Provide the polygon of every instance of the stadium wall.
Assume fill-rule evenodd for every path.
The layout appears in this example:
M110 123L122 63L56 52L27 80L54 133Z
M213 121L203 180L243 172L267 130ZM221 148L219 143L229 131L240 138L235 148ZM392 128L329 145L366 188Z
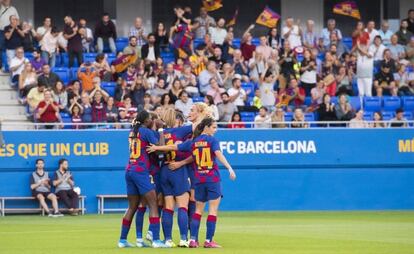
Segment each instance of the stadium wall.
M262 130L220 130L217 135L222 149L239 175L236 182L229 182L227 172L222 172L224 195L223 210L367 210L414 209L414 129L343 129ZM0 149L0 196L30 196L29 181L30 173L33 169L35 159L44 158L48 172L56 170L58 160L63 157L68 159L76 183L82 190L82 194L87 196L86 203L87 213L97 213L97 194L125 194L124 167L128 156L127 131L106 130L74 131L48 131L4 132L7 147ZM108 207L126 207L126 202L108 202Z

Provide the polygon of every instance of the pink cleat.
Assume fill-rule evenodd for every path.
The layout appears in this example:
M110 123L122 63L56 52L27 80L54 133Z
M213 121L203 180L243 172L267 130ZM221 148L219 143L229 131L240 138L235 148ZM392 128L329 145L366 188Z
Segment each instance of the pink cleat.
M189 248L198 248L199 247L199 243L198 242L194 240L190 240L189 244Z
M222 246L218 245L216 242L212 241L205 241L204 244L204 248L222 248Z

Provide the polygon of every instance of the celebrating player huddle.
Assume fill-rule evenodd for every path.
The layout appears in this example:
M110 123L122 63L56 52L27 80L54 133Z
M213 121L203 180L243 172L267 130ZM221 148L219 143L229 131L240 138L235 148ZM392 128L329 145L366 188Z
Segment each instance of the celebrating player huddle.
M154 248L164 248L175 247L172 237L173 216L175 207L179 208L177 219L180 235L179 247L197 248L199 246L198 239L201 217L205 207L205 202L209 202L209 210L206 224L207 230L204 248L220 248L213 240L216 225L218 209L222 195L217 158L228 170L233 181L236 177L235 173L220 150L218 141L213 137L217 129L217 125L211 117L207 106L203 103L197 103L192 108L188 118L192 125L184 125L184 116L173 109L166 110L160 120L145 111L139 113L133 123L129 138L129 150L130 154L125 176L129 206L123 218L120 240L117 245L121 248L134 246L127 241L127 237L133 218L136 212L137 247L144 247L148 246L142 238L142 227L146 204L149 208L149 228L146 237ZM163 208L161 220L165 241L160 240L160 212L158 204L163 204ZM163 126L167 127L161 132L156 132ZM188 240L188 231L190 227L190 240ZM164 155L158 157L160 153Z

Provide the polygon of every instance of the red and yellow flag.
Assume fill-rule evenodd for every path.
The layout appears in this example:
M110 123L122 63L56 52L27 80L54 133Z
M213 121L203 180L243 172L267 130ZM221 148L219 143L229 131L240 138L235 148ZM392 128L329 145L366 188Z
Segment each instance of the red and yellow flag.
M266 6L262 13L259 16L256 21L256 23L270 28L276 27L277 24L280 18L280 15L272 10L268 7Z
M204 0L202 1L203 5L203 6L208 12L217 10L218 9L222 7L223 6L221 2L223 1L221 0Z
M359 20L361 19L360 12L355 2L353 1L345 1L335 5L333 9L333 13L341 15L343 15L355 18Z
M237 20L239 10L238 7L235 11L234 15L233 16L228 22L226 26L228 27L233 26L235 25Z

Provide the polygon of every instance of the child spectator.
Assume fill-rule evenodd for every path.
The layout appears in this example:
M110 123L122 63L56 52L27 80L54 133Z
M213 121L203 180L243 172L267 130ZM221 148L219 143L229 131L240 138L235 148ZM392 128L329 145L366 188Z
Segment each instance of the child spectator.
M239 112L234 112L231 117L230 123L227 126L227 128L237 129L240 128L246 128L245 124L241 121L241 117Z

